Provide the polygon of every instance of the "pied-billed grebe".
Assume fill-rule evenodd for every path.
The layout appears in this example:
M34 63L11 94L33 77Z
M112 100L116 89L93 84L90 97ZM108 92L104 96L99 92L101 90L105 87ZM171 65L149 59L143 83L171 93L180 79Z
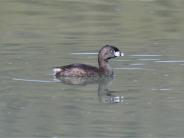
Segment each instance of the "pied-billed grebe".
M82 64L72 64L59 67L55 67L53 70L55 76L58 77L84 77L101 76L109 76L113 75L113 71L108 62L109 59L125 55L119 50L119 49L111 45L104 45L99 51L98 56L98 60L99 68L90 65Z

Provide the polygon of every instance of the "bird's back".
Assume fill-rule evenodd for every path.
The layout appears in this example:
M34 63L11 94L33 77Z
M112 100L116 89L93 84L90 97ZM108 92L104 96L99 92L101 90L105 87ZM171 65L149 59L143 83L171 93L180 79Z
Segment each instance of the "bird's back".
M81 77L97 76L99 75L99 71L98 68L90 65L82 64L72 64L68 65L59 67L57 67L53 70L55 70L55 75L58 76L68 76L79 77L83 76Z

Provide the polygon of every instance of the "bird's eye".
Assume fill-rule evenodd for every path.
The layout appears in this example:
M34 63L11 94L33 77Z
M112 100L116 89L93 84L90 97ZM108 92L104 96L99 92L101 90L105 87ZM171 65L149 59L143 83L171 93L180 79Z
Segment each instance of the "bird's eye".
M110 54L114 54L114 50L109 51L112 53Z

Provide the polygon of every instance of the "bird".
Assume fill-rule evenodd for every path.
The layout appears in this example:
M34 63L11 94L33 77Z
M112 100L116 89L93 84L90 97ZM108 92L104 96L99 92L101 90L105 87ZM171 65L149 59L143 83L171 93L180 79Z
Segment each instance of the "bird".
M113 70L109 64L109 61L110 59L122 56L124 56L124 53L123 53L116 47L112 45L105 45L99 50L98 55L98 63L99 67L97 67L90 65L86 64L82 64L78 63L61 66L55 67L53 68L53 72L54 76L59 77L88 77L105 76L112 76L113 74Z

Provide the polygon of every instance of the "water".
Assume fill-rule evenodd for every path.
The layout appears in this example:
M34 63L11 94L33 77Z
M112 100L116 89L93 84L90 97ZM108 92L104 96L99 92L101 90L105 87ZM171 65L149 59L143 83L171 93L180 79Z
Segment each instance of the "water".
M116 0L112 1L96 0L93 1L75 0L41 0L37 1L13 0L0 1L0 14L1 18L0 39L0 60L1 64L0 73L0 137L7 138L13 137L54 138L71 138L75 137L86 138L120 138L124 137L128 138L170 138L183 137L184 123L184 101L183 87L184 77L184 48L183 44L184 28L183 24L184 4L182 0L173 1L169 0ZM115 77L103 80L88 80L80 79L70 80L66 79L59 82L50 75L52 67L72 63L89 63L93 65L97 65L96 53L100 47L106 44L112 44L116 46L125 53L124 57L114 59L111 64L114 69ZM75 83L69 86L69 82Z

